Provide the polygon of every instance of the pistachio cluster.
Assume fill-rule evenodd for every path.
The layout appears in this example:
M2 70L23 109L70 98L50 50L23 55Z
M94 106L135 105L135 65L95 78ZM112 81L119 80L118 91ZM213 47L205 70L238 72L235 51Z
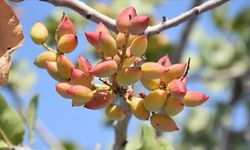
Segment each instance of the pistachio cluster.
M119 33L114 37L101 21L94 32L86 32L85 35L88 41L95 49L102 61L93 66L85 57L81 56L78 58L76 66L71 61L65 54L73 51L76 47L78 42L74 25L70 19L63 15L61 22L58 26L56 33L56 46L57 50L54 50L45 44L48 37L48 32L46 26L39 22L35 24L31 30L31 35L32 39L36 44L44 46L47 50L41 53L35 60L35 65L41 68L45 68L52 78L59 81L56 85L56 90L63 98L72 99L72 106L83 106L88 109L99 109L106 108L105 113L110 119L118 121L123 120L129 111L137 118L141 120L149 120L154 128L164 131L174 131L178 129L174 121L171 117L182 111L185 105L191 107L200 105L208 99L208 96L196 91L189 91L186 89L187 79L186 75L189 65L185 64L171 64L168 55L163 56L158 62L143 62L142 58L146 52L148 41L147 37L143 34L149 23L148 16L137 15L136 10L132 7L128 7L117 16L116 22L116 26ZM134 92L132 86L140 80L145 89L146 88L152 92L147 95L141 91L138 97ZM92 81L96 76L104 84L97 84ZM125 109L120 102L126 103L129 107ZM124 98L116 100L117 95Z

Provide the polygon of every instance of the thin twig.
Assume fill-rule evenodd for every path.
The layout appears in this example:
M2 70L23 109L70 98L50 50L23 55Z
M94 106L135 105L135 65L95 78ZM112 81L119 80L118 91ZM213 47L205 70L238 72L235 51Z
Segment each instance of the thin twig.
M131 113L127 111L125 119L121 121L116 121L113 126L115 131L115 142L113 146L113 150L124 150L127 143L127 130L130 118L131 118ZM125 109L127 110L128 108L128 104L126 102L126 98L124 95L123 98L124 100L121 101L121 106Z
M196 16L200 14L215 8L229 1L230 0L210 0L206 2L198 6L197 6L190 10L172 19L168 20L166 20L163 24L162 22L158 24L153 26L149 26L144 33L144 34L148 36L148 37L159 33L165 30L178 25L186 21L192 17ZM77 12L86 18L97 23L101 21L105 24L108 28L117 33L116 24L115 20L95 10L87 5L83 2L78 0L39 0L41 1L48 2L56 6L66 7L76 11Z
M98 79L106 85L111 86L113 86L111 84L104 80L100 78Z
M193 17L198 15L215 8L229 1L230 0L209 0L202 4L198 6L197 6L190 10L172 19L167 20L165 23L160 23L156 25L148 27L145 32L144 34L148 36L152 36L153 35L158 34L163 31L172 27L174 27L188 20Z
M191 58L189 56L187 64L186 63L186 67L184 73L181 78L180 80L183 81L181 80L185 80L184 79L187 75L190 68L190 64Z
M66 7L71 9L74 10L87 19L92 21L96 23L99 23L101 20L108 28L117 33L116 24L115 20L105 15L90 7L83 2L78 0L39 0L41 1L48 2L56 6Z

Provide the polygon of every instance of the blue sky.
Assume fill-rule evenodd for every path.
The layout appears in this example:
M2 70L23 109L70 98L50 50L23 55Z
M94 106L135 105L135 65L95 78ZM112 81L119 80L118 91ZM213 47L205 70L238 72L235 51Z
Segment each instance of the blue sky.
M80 107L71 108L71 101L70 101L61 97L56 93L55 88L56 81L50 78L46 71L40 69L33 65L33 62L36 56L43 51L43 48L36 45L32 42L29 33L32 26L38 20L42 21L53 12L55 7L50 4L38 1L28 0L15 6L22 9L21 21L23 25L25 37L25 42L23 47L17 50L15 57L19 59L22 58L27 59L32 70L37 73L37 83L28 96L24 97L26 104L33 94L40 93L40 102L38 110L38 114L41 119L50 129L53 134L60 138L72 140L80 144L87 149L93 149L98 142L106 148L112 144L114 138L113 129L108 129L102 125L104 115L103 110L95 111L84 109ZM168 0L168 2L158 7L155 12L155 16L160 19L164 15L168 16L170 19L180 14L189 8L191 3L187 0ZM210 13L204 13L199 19L199 23L207 30L209 34L214 35L219 34L215 28L210 16ZM85 49L89 46L86 42L83 32L86 32L82 30L78 31L79 43L78 47L70 57L75 60L79 55ZM233 15L239 10L245 7L249 6L250 2L245 0L236 0L231 2L230 3L230 14ZM184 26L183 24L164 32L173 41L178 41L180 33ZM138 125L143 123L133 118L129 127L129 138L138 131ZM43 150L49 149L41 141L37 136L37 141L32 145L34 149ZM190 83L190 88L196 88L200 86L195 84ZM12 98L3 90L3 95L10 99ZM208 108L208 103L203 106ZM180 134L179 132L171 133L172 134ZM242 114L241 110L236 114ZM181 118L182 115L176 116Z

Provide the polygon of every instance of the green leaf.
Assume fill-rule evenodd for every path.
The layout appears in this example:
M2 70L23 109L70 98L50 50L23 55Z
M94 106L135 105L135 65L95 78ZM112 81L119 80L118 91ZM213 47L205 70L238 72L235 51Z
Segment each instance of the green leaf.
M144 125L143 127L142 125L141 138L142 147L139 149L144 150L149 150L153 149L156 145L156 135L154 129L148 126Z
M245 32L249 30L249 28L250 14L249 16L250 11L249 7L245 9L242 9L239 13L235 18L233 22L233 29L236 31L244 34Z
M232 23L232 22L228 14L229 14L228 11L228 5L222 5L222 6L217 8L212 11L212 15L215 25L217 25L217 27L223 30L227 30L227 31L231 29Z
M39 96L37 95L35 95L30 102L26 113L26 119L28 124L29 134L29 142L32 143L34 141L34 137L32 133L35 127L37 113L38 99Z
M0 141L4 140L7 144L11 145L9 144L17 145L22 143L25 131L24 126L24 125L21 118L13 109L13 108L9 106L2 95L0 95ZM3 142L1 142L1 145L3 145Z
M166 142L166 139L162 138L157 138L156 135L154 128L151 127L146 125L143 125L139 134L137 134L129 140L126 146L126 150L174 150L174 148Z
M8 147L8 146L4 141L0 139L0 149L7 149Z

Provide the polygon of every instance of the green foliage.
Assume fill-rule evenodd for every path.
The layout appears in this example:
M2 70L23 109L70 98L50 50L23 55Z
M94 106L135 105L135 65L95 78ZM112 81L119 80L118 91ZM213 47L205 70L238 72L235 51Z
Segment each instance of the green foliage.
M63 140L62 143L64 147L65 150L83 150L79 145L73 142L69 141L67 141Z
M12 68L10 72L9 81L9 85L11 85L13 89L21 95L25 95L25 94L29 93L33 86L36 84L37 74L32 70L30 65L28 61L24 59L19 59L13 63Z
M241 10L241 11L235 18L232 25L233 25L233 30L238 32L243 33L247 30L249 29L250 15L249 16L250 10L250 8L248 8Z
M26 118L28 126L29 132L29 139L30 143L34 141L34 135L32 133L35 127L37 115L37 111L38 101L39 96L37 95L35 95L30 102L26 113Z
M5 143L9 145L17 145L22 143L25 131L24 126L24 125L21 118L8 104L5 100L3 96L0 95L0 135L0 146L7 146L3 143Z
M217 26L218 27L223 30L230 30L231 28L231 20L229 16L228 15L228 5L222 5L222 6L215 9L212 14L214 22Z
M174 150L174 148L161 139L157 139L156 136L155 130L151 127L146 125L143 125L141 129L141 132L131 139L129 141L127 145L126 146L126 150L161 150Z

